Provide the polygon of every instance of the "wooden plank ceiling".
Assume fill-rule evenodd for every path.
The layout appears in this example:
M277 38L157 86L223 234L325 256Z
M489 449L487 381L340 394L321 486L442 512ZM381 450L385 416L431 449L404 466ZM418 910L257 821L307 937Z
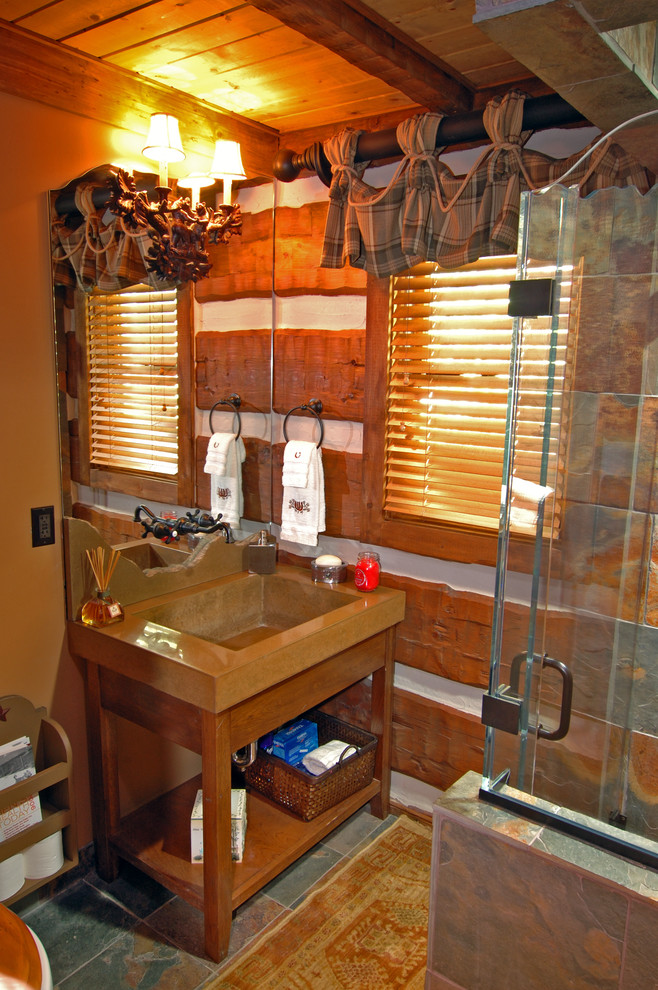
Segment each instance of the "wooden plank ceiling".
M581 54L596 49L598 59L609 59L610 48L601 31L648 19L658 7L654 0L581 0L577 6L569 0L419 0L157 0L33 0L0 0L0 34L8 51L0 55L0 88L46 102L51 99L43 65L56 66L58 54L69 57L72 77L86 73L102 117L110 117L111 69L119 85L135 73L137 99L124 105L124 126L137 115L148 119L148 88L161 98L173 89L172 103L199 101L199 119L228 112L236 127L248 124L267 140L298 149L329 136L347 122L366 130L388 129L410 114L429 109L451 114L481 109L490 97L516 86L533 96L558 92L590 121L606 130L591 111L624 114L627 108L606 94L603 109L590 99L577 107L577 64L586 64L593 84L612 73L608 64L601 71ZM564 29L579 40L575 55L554 33ZM641 86L638 101L655 105L655 88ZM26 58L30 39L47 46L42 60L37 52ZM530 32L519 19L525 12L534 17ZM81 113L93 115L86 93ZM622 72L633 75L632 59L627 58ZM35 93L29 93L30 78L35 78ZM262 173L263 161L250 163ZM565 22L567 13L579 23Z
M0 17L22 29L186 93L219 108L235 112L285 134L328 128L348 121L401 119L420 108L456 112L481 106L492 93L519 84L536 94L551 91L472 23L476 0L338 0L254 0L250 4L227 0L110 0L98 5L97 0L0 0Z

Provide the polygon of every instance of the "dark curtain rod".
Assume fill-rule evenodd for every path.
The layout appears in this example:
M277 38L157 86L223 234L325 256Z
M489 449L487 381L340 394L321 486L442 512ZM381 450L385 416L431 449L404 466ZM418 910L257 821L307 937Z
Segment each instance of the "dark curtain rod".
M95 187L92 192L92 202L95 209L100 209L107 206L110 200L111 192L108 182L108 178L112 170L116 170L116 166L107 164L91 170L71 182L59 192L54 204L55 211L61 216L80 217L75 201L76 187L83 182L92 183ZM159 183L158 174L135 172L134 176L138 190L145 190L151 198L157 198L155 191Z
M523 130L543 130L558 126L585 121L587 119L556 93L545 96L526 99L523 112L522 125ZM275 177L285 182L291 182L304 170L315 172L328 187L331 182L331 167L320 142L316 142L299 154L289 149L281 149L275 158L273 168ZM488 135L483 123L483 112L478 110L444 117L441 121L437 131L436 148L488 139ZM358 139L355 159L356 163L376 160L402 157L403 153L396 139L396 128L362 134Z

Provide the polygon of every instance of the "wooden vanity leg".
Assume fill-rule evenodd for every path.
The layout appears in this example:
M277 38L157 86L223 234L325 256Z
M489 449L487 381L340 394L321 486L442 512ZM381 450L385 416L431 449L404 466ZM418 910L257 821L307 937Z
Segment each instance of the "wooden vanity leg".
M391 627L386 631L385 648L385 665L372 673L371 714L371 732L379 737L375 761L375 775L381 782L381 792L370 801L371 812L378 817L385 819L389 812L392 733L394 655L395 637L395 630Z
M203 793L204 897L205 949L211 959L218 962L227 956L232 918L233 869L231 853L231 781L230 716L226 714L218 715L203 710L202 715L202 783Z
M118 857L111 847L109 839L118 826L120 817L116 728L114 717L102 707L101 698L100 671L99 665L86 661L86 697L87 729L90 770L91 807L95 850L98 874L109 883L118 876Z

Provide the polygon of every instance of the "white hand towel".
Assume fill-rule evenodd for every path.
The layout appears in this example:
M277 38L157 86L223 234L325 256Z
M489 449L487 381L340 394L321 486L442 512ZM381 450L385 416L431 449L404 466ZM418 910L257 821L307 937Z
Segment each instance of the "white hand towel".
M339 740L331 740L312 751L303 758L302 763L306 770L316 776L324 773L339 763L341 759L358 752L358 748Z
M284 486L303 488L307 486L310 464L316 444L308 441L290 441L285 445L283 464L283 482Z
M282 522L280 538L305 545L316 546L318 542L318 534L325 530L325 508L324 477L321 450L315 446L310 456L308 478L306 486L283 486Z
M214 473L219 474L225 473L228 449L235 437L230 433L214 433L209 440L204 468L204 472L210 474Z
M237 440L231 436L231 442L228 446L226 456L226 467L222 473L211 473L210 481L211 487L211 514L216 517L221 514L222 521L234 527L238 527L244 510L244 504L242 482L242 467L246 453L242 437Z

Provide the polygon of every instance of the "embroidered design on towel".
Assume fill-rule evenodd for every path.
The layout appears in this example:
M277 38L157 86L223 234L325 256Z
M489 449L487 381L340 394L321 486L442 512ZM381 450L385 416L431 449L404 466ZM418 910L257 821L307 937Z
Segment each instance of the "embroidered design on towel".
M325 530L324 476L321 450L314 442L300 441L287 441L284 451L282 474L283 493L282 500L280 539L299 543L309 546L317 546L318 533Z
M216 490L216 494L219 499L224 500L229 499L232 494L231 488L223 487L218 487Z
M310 505L308 501L304 500L296 500L291 498L288 504L291 509L298 513L310 512Z

